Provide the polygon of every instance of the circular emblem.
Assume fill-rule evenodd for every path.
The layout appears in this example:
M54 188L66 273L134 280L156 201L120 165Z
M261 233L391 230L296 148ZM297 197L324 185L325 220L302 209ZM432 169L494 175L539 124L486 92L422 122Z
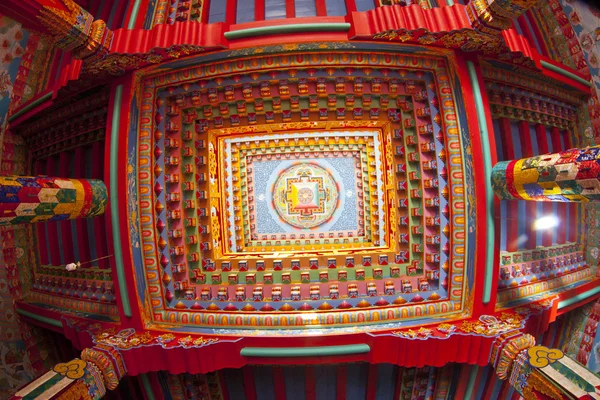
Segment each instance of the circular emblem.
M303 163L289 168L282 172L275 183L273 191L273 199L275 210L284 221L293 226L306 229L316 227L324 223L333 215L338 203L338 188L331 174L325 169L315 164Z

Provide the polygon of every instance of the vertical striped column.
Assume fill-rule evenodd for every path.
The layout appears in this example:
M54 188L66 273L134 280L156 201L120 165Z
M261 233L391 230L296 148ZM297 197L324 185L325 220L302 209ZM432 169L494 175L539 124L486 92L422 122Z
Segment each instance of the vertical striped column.
M525 215L522 222L525 224L525 233L527 240L525 247L527 249L535 249L537 238L536 232L533 228L533 221L535 220L537 213L537 205L532 202L525 203ZM519 121L519 134L521 143L522 157L531 157L534 155L532 143L532 138L530 132L530 127L528 121Z
M560 203L556 205L556 214L561 222L557 228L556 237L556 244L565 244L567 240L566 234L567 226L569 222L567 218L567 203ZM561 152L566 150L562 142L561 137L561 133L558 128L552 126L551 131L551 137L553 152Z
M506 251L511 252L516 252L518 249L518 243L517 239L519 235L518 202L508 202L506 205ZM499 122L500 128L501 143L503 155L505 160L510 160L515 158L514 146L513 144L511 124L509 118L501 118Z
M547 134L546 127L541 124L536 124L536 132L538 147L540 154L545 154L549 153L548 139ZM545 230L542 234L542 246L547 247L552 245L552 230ZM546 216L552 214L553 208L551 204L542 204L542 211L543 215L538 217Z

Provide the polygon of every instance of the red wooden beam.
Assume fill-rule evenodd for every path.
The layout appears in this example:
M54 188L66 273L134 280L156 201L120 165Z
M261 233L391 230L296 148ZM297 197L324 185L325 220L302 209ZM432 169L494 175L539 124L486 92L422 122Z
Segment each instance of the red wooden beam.
M369 364L367 380L366 400L376 400L378 377L377 372L378 368L378 364Z
M327 16L327 12L325 0L315 0L316 8L316 15L320 17L321 16Z
M255 21L264 21L265 19L265 0L255 0Z
M315 375L315 371L313 366L307 366L305 369L305 396L306 400L316 400L316 388Z
M535 249L536 245L536 232L533 228L533 221L537 216L537 206L536 202L530 201L526 202L525 225L525 233L527 237L526 249ZM526 121L519 121L519 134L521 143L522 155L525 158L534 156L533 151L529 123Z
M237 1L239 0L226 0L226 15L225 22L229 25L233 25L236 23L237 11Z
M550 54L547 46L545 41L543 40L543 36L541 33L531 10L528 10L524 15L530 22L531 28L532 26L533 33L537 39L537 41L544 56L550 56Z
M345 0L346 7L347 13L348 14L352 13L357 11L356 3L355 0Z
M284 371L283 367L279 366L273 366L273 377L275 400L286 400L286 395L285 378Z
M336 373L336 400L345 400L347 397L347 388L346 390L347 382L347 366L342 364L337 366Z
M287 0L285 1L286 5L286 18L295 18L295 0Z
M518 224L519 220L518 213L518 201L507 201L507 211L506 222L507 230L506 251L511 252L516 252L518 249L518 231L519 233ZM515 157L510 120L507 118L499 118L500 128L501 144L503 151L504 160L513 160Z
M79 219L75 220L77 236L77 242L79 253L80 261L84 262L90 260L90 241L88 231L87 219ZM85 178L85 151L84 147L77 147L74 151L74 176L77 178Z
M243 379L243 383L245 395L247 400L256 400L258 399L256 390L254 377L253 370L251 366L244 366L242 369Z

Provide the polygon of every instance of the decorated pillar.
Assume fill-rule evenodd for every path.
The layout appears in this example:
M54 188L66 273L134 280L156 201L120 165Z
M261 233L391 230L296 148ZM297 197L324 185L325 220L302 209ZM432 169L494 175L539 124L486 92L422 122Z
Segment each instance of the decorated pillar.
M502 200L522 200L572 202L600 202L600 146L580 149L571 149L563 152L543 155L517 160L499 162L492 170L492 184L495 194Z
M0 226L70 219L93 217L104 213L108 197L106 187L101 180L70 179L40 176L36 177L16 176L0 177Z
M74 58L92 62L99 60L107 54L111 46L113 38L113 32L106 27L106 23L101 20L95 20L91 14L72 0L6 0L0 3L0 12L12 17L21 23L27 28L38 30L43 29L55 39L58 47L68 52L72 52Z
M501 380L507 380L524 399L528 400L555 399L600 399L600 378L558 350L536 345L534 337L516 330L500 335L494 343L490 358L490 362Z
M97 400L105 396L107 390L112 390L116 388L120 380L126 373L121 354L110 346L100 345L84 350L81 355L81 359L77 358L67 363L58 364L50 371L31 382L15 393L11 400L23 399L23 400L44 398L48 400L55 399Z

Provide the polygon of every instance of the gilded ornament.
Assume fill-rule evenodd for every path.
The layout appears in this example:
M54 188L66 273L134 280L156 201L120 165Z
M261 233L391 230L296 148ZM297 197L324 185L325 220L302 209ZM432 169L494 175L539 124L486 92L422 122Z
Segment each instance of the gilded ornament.
M83 377L87 363L86 361L79 359L75 359L67 363L60 363L54 366L53 371L66 377L74 380Z

